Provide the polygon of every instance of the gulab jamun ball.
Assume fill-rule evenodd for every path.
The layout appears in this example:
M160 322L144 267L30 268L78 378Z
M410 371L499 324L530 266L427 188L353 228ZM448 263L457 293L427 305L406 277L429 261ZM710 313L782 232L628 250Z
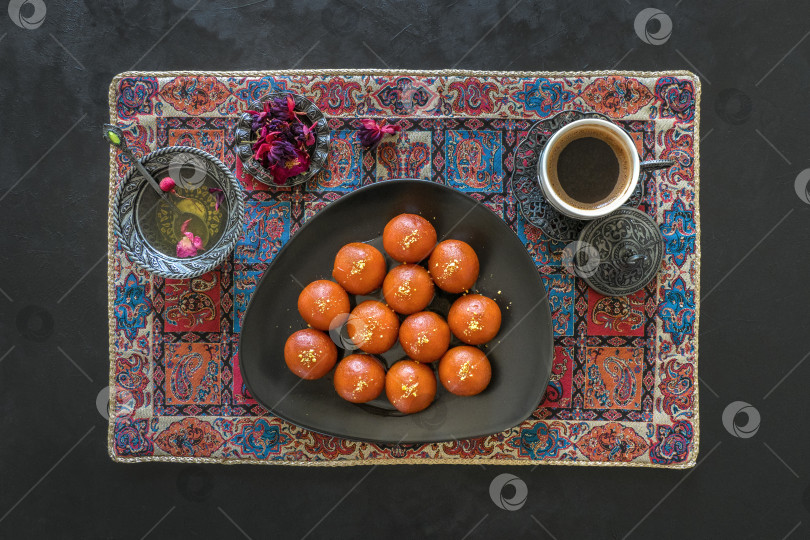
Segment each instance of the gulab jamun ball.
M333 278L349 293L357 295L369 294L380 287L385 277L386 271L386 265L385 260L381 252L372 246L364 243L357 242L347 244L340 249L335 258L332 274Z
M385 370L382 362L371 356L364 354L351 354L342 359L338 364L335 371L333 382L335 389L342 399L355 403L365 403L378 397L382 392L385 386Z
M428 257L436 244L437 238L436 230L428 220L416 214L400 214L387 223L383 232L383 246L386 252L395 260L402 263L417 263Z
M428 363L439 360L447 350L450 342L450 329L447 323L440 315L432 312L420 312L409 316L400 324L399 339L401 345L408 357L419 362Z
M457 240L445 240L437 245L431 254L429 261L429 269L434 282L442 290L452 293L461 293L470 289L478 278L479 272L479 260L473 248L465 242Z
M434 284L427 270L422 266L415 264L403 264L393 268L385 277L382 288L384 299L395 312L407 315L420 311L427 307L434 295Z
M397 340L399 325L399 320L396 314L383 303L373 300L369 300L358 304L350 314L346 326L348 334L353 343L361 350L370 354L380 354L391 348Z
M484 353L476 347L468 346L459 346L451 349L442 356L438 367L439 379L444 387L451 393L461 396L471 396L479 394L488 386L491 378L491 365Z
M284 359L289 369L296 375L304 379L311 380L320 378L327 374L335 364L337 359L337 348L327 334L318 330L307 328L295 332L287 339L284 349Z
M386 395L394 407L401 412L408 414L415 413L423 410L431 404L435 397L437 385L434 373L431 368L424 364L411 360L402 360L392 365L387 374L385 382Z
M302 318L312 327L318 330L326 331L330 329L330 324L339 316L347 315L350 311L350 302L347 292L339 285L329 280L317 280L307 285L300 294L298 300L298 310Z
M501 311L495 301L479 294L468 294L457 299L452 305L448 314L448 323L451 331L460 340L471 345L483 344L493 339L500 329L501 321Z

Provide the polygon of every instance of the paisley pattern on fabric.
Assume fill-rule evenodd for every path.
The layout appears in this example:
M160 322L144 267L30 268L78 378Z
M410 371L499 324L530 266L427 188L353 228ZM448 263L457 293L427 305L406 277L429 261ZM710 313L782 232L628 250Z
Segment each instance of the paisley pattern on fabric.
M117 407L126 407L129 411L143 406L148 403L145 391L149 382L148 375L148 359L143 355L136 353L131 353L125 356L121 356L116 359L115 379L119 396L125 393L120 390L125 391L127 397L133 400L133 404L116 403Z
M213 272L190 280L179 280L167 279L164 286L165 298L165 307L163 311L164 325L164 330L182 332L191 330L217 332L220 327L219 307L221 290L219 282L218 272Z
M652 463L666 465L685 461L689 453L694 435L694 431L691 423L686 421L675 421L671 426L667 425L657 425L657 438L649 450L650 459Z
M114 444L117 455L131 457L144 456L151 455L154 451L154 446L148 435L148 420L144 419L133 419L125 417L114 419Z
M354 81L344 81L340 79L333 79L326 81L320 81L315 83L310 87L315 97L313 100L319 109L326 115L340 115L351 112L355 108L361 92L361 87L359 83Z
M591 319L594 323L619 334L623 334L640 329L644 320L643 311L638 309L630 304L627 297L603 297L596 302L590 313Z
M656 97L662 101L661 114L662 118L674 118L678 121L686 123L694 120L695 111L694 88L692 81L673 77L662 77L656 82L654 92Z
M117 101L116 105L117 115L122 119L130 119L138 115L147 115L153 113L153 99L157 93L158 87L158 83L157 79L150 77L136 77L132 78L125 78L121 80L118 86Z
M610 357L605 361L604 366L605 370L609 373L613 380L614 385L612 393L614 403L620 406L628 407L636 392L636 382L633 373L633 371L623 359L615 357Z
M500 134L493 131L459 131L447 131L446 148L447 183L453 187L465 191L499 191L503 180L503 170L502 147Z
M401 136L395 141L385 140L377 147L378 165L378 175L380 179L395 178L430 178L430 169L429 165L431 152L430 144L419 139L421 134L406 134Z
M687 363L680 363L676 358L665 363L659 386L662 395L659 401L659 409L674 418L685 416L692 416L695 386L694 379L694 366Z
M494 83L486 82L482 82L476 79L468 79L450 83L448 87L448 94L451 100L452 107L456 111L474 116L486 113L491 113L494 109L494 100L497 93L497 88Z
M192 386L191 377L202 365L203 359L201 354L197 353L190 353L180 358L179 362L174 367L170 382L172 393L180 400L187 401L191 399L193 390Z

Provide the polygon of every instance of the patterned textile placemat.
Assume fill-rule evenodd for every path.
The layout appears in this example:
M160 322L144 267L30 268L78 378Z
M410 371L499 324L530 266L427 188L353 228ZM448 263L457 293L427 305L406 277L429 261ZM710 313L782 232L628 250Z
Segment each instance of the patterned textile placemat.
M246 228L231 257L219 269L194 280L161 279L137 268L123 252L109 221L108 293L110 353L110 418L108 448L113 460L321 465L389 464L538 464L609 465L687 468L695 465L699 439L697 351L700 268L699 171L699 78L688 72L608 72L558 73L438 71L300 70L271 72L133 72L115 76L109 94L111 122L124 129L129 147L140 155L168 145L191 145L213 154L234 171L246 190ZM512 429L483 438L425 445L380 445L335 438L308 431L269 414L247 392L239 369L238 344L241 320L253 290L275 254L306 220L337 198L363 185L398 177L418 178L454 187L491 208L515 231L534 259L550 295L555 341L552 377L542 405L527 420ZM537 121L566 110L595 111L611 117L631 133L643 158L674 159L675 167L650 175L642 208L660 224L667 252L656 280L640 292L621 298L604 298L561 267L560 246L522 217L509 181L514 167L514 148ZM243 173L233 150L235 119L249 103L269 91L296 91L314 101L329 119L331 142L328 170L295 188L269 188ZM361 118L393 117L404 129L372 151L363 150L356 138ZM126 157L111 149L109 203L130 165ZM441 425L444 410L438 405L413 418L424 425Z

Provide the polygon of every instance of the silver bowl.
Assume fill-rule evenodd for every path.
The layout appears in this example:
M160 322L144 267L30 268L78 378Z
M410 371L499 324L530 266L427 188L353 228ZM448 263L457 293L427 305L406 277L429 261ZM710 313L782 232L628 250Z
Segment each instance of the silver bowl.
M177 176L181 167L190 166L195 172L190 179L178 178L178 187L185 188L212 186L222 190L226 212L217 215L221 222L213 245L205 247L203 252L193 257L181 258L167 254L169 241L162 252L150 238L151 228L159 226L139 217L152 213L158 217L158 212L168 213L172 229L178 229L177 220L182 211L166 208L167 204L162 202L148 203L144 201L157 198L146 180L135 168L131 168L119 187L115 197L113 215L114 229L121 241L124 250L133 262L147 271L166 278L181 279L196 277L211 271L222 263L230 254L243 231L244 215L244 201L242 188L237 179L221 161L204 151L191 147L173 146L160 149L146 155L141 161L145 168L158 180L166 176ZM173 204L180 203L184 199L171 195Z
M270 186L291 186L304 183L325 168L329 153L330 133L327 119L319 108L310 100L300 95L289 92L271 92L250 103L247 109L255 111L262 111L263 103L270 99L288 95L293 97L295 110L306 113L308 119L315 128L315 135L316 141L314 147L310 149L311 162L308 170L287 180L284 184L277 184L270 172L254 159L251 140L255 134L252 130L252 116L246 112L239 117L234 132L234 151L242 163L243 169L249 173L257 180Z

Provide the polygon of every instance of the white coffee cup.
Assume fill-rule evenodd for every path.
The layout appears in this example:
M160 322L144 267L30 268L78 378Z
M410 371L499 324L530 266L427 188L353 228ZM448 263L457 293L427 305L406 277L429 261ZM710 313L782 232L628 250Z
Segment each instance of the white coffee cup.
M642 165L649 165L651 169L669 166L669 162L641 162L635 144L627 132L612 122L595 118L587 118L574 121L561 128L550 137L543 149L538 165L538 181L544 195L549 203L563 214L576 219L589 220L609 214L626 203L636 188L639 178ZM552 169L564 148L573 141L585 137L592 137L602 140L610 145L616 155L620 177L616 180L614 189L608 197L596 203L578 203L565 194L555 173Z

